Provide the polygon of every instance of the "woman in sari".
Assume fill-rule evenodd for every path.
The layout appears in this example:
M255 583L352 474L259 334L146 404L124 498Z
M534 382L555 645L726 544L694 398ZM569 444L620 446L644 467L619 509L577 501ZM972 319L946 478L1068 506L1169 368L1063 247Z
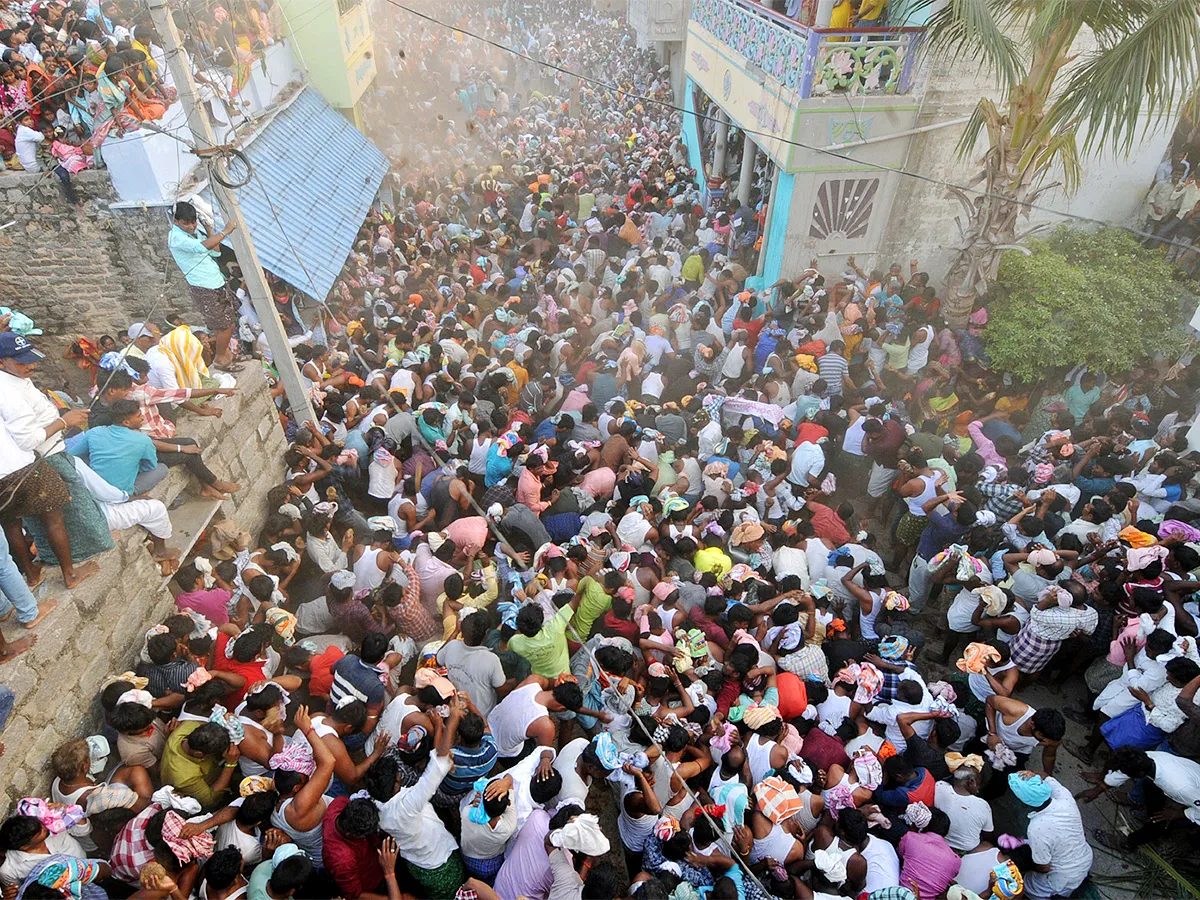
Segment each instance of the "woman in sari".
M101 138L101 140L115 127L118 136L123 136L126 132L139 130L141 122L137 115L128 107L127 78L123 76L124 66L119 54L111 53L104 61L95 76L96 92L101 105L109 120ZM98 114L95 119L101 120Z

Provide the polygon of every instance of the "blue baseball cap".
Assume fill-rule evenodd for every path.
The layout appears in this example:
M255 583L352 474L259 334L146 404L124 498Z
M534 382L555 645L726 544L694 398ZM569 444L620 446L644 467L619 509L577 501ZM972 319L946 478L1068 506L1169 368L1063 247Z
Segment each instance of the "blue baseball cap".
M0 333L0 359L12 359L18 363L27 364L36 363L46 359L45 355L36 349L32 343L25 337L14 332L9 331Z

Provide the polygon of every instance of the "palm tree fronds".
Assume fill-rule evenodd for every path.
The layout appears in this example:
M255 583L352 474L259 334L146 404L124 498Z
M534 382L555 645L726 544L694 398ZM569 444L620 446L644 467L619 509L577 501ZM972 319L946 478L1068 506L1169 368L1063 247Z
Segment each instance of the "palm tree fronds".
M1132 150L1135 139L1160 122L1191 94L1200 71L1200 0L1163 0L1118 42L1091 56L1067 74L1067 85L1048 113L1056 128L1071 120L1079 121L1084 132L1083 150L1092 151L1105 144L1126 155Z
M968 156L974 149L977 144L980 134L987 129L989 143L994 143L995 137L994 131L999 127L1000 119L1000 114L993 101L986 97L981 99L973 110L970 117L956 146L956 153L962 157Z
M928 24L931 45L938 54L958 59L969 58L979 59L997 79L1006 95L1020 81L1025 72L1025 64L1017 43L1006 34L1005 26L1012 16L1015 6L1014 0L951 0L948 4L930 17Z
M1073 194L1078 190L1082 177L1082 170L1074 128L1067 127L1043 139L1031 141L1029 147L1020 162L1021 169L1028 172L1029 177L1021 179L1024 183L1037 184L1055 163L1059 163L1062 173L1062 186L1066 194Z

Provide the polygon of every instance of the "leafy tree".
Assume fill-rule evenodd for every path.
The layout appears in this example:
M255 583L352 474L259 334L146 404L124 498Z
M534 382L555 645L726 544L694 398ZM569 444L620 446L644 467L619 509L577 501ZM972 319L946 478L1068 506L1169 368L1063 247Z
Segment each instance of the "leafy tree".
M1004 254L988 304L989 320L985 333L991 364L1026 381L1042 379L1050 367L1084 365L1114 374L1130 370L1139 358L1160 351L1179 350L1188 338L1181 324L1194 309L1197 302L1173 280L1172 270L1159 252L1145 249L1128 233L1115 229L1088 232L1063 226L1044 239L1030 240L1027 253L1012 250Z
M959 154L971 153L982 132L987 136L980 172L970 185L986 195L953 190L963 207L962 240L946 279L950 287L942 308L950 323L960 325L996 276L1002 253L1037 229L1018 233L1018 222L1045 191L1058 185L1044 180L1057 162L1066 192L1077 190L1081 174L1080 150L1131 153L1136 137L1174 114L1191 97L1200 79L1200 0L952 0L929 19L929 42L935 53L959 63L977 59L993 74L1000 96L981 98L959 143ZM1071 47L1083 28L1095 35L1096 48L1075 56Z

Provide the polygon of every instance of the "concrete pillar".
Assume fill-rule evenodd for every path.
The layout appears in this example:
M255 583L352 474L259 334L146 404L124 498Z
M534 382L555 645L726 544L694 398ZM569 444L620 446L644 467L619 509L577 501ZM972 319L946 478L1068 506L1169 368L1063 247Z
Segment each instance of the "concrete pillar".
M716 108L715 118L717 119L715 135L715 141L714 158L711 173L713 177L724 179L728 139L729 121L727 116L723 110Z
M839 0L818 0L817 10L815 16L815 26L822 28L830 25L832 11Z
M748 205L750 201L751 191L753 186L756 155L756 146L748 134L744 134L744 143L738 189L738 198L741 204Z

